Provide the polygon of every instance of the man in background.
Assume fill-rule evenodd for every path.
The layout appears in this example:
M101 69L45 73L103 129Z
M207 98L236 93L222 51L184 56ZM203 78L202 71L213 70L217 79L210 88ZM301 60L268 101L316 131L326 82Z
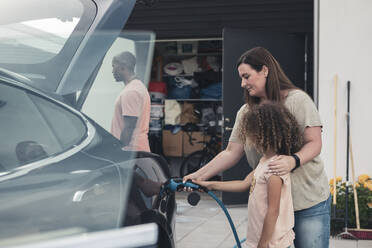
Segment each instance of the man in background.
M113 75L117 82L123 82L125 86L116 100L113 119L112 118L111 132L116 138L120 139L123 145L123 150L145 151L150 152L148 136L151 103L148 91L144 84L136 76L134 70L136 62L135 56L131 53L126 51L115 56L112 61Z

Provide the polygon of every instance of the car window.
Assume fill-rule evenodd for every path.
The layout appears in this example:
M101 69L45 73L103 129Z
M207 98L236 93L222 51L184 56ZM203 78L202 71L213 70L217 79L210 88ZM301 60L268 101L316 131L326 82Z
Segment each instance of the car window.
M61 153L78 144L83 140L87 133L85 124L79 117L65 108L43 97L24 89L5 84L0 81L0 161L0 171L8 171L20 166Z
M2 55L0 58L0 63L17 64L32 64L44 62L52 58L59 53L79 21L83 13L84 7L82 3L78 0L58 0L50 1L46 0L42 1L30 0L17 0L17 3L11 0L2 0L0 5L2 17L0 19L0 50ZM14 13L19 13L19 16L15 16ZM33 11L39 12L37 16ZM14 6L16 11L12 11ZM52 8L54 12L50 11Z
M135 69L136 77L140 79L147 87L149 80L152 60L153 58L154 41L155 37L154 33L141 31L125 31L117 38L106 54L103 60L100 68L82 107L82 111L108 131L111 131L111 123L114 112L115 101L120 93L124 86L122 82L116 82L113 73L112 60L114 56L126 51L132 53L136 58L136 64ZM83 94L79 97L85 97Z
M57 87L63 75L86 32L94 20L96 12L96 6L92 0L19 0L15 1L11 0L0 0L0 69L4 69L21 75L30 79L24 83L47 92L53 92Z
M135 55L134 42L128 39L118 38L114 43L111 48L107 53L103 61L99 71L86 99L83 106L82 111L94 120L108 131L110 131L111 124L111 120L114 112L114 104L117 97L123 87L123 85L116 82L113 77L112 70L112 59L116 54L120 52L124 46L127 50Z

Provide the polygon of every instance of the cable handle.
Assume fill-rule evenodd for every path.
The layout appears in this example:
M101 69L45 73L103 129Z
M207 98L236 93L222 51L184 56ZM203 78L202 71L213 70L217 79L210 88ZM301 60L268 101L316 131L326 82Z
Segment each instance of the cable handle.
M208 188L205 187L195 183L193 183L191 179L188 179L184 184L185 187L189 187L193 189L194 190L201 190L205 192L206 193L210 192L209 191Z
M194 183L190 180L183 182L182 178L171 178L171 179L167 181L164 185L165 188L173 192L180 191L184 188L190 188L193 190L203 190L204 192L208 192L208 189L204 187Z

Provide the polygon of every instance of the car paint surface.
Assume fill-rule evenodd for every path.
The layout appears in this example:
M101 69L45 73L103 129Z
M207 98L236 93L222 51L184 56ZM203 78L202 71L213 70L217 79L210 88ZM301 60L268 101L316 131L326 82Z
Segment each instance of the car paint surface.
M161 207L159 195L160 187L169 177L168 165L155 154L143 152L128 152L122 150L120 142L91 120L87 119L76 110L41 93L3 79L0 83L15 87L19 90L47 99L58 107L78 115L82 122L89 126L89 132L76 151L71 152L75 147L55 156L30 163L0 174L0 238L7 238L15 236L38 233L75 227L83 228L87 231L95 231L153 222L158 224L163 235L167 236L171 245L174 245L173 239L175 204L174 195L167 196L166 206Z
M0 75L0 84L21 91L35 99L42 99L52 105L56 110L74 115L85 126L86 132L79 142L50 156L22 164L14 168L9 167L0 172L0 240L32 234L36 235L56 230L78 228L89 232L153 222L159 226L159 247L174 247L175 212L176 208L174 195L168 195L163 199L159 198L160 187L170 176L168 165L163 158L151 153L141 152L129 152L121 150L121 143L92 119L66 104L66 96L81 89L93 76L97 66L114 40L120 33L136 1L126 0L92 0L96 7L92 21L85 33L78 33L70 39L75 42L70 49L75 52L64 58L56 58L52 63L59 59L64 60L66 70L58 72L59 77L49 77L53 81L50 85L36 84L29 84L18 77L9 77L9 74ZM0 110L0 116L3 115L11 125L11 116L7 110L12 111L11 97ZM22 128L32 131L26 120ZM7 132L17 132L17 130L1 128ZM10 71L15 65L5 65ZM45 64L45 70L52 69ZM109 32L96 32L104 30ZM51 71L48 75L54 75ZM0 101L2 96L0 91ZM49 124L53 130L53 125Z

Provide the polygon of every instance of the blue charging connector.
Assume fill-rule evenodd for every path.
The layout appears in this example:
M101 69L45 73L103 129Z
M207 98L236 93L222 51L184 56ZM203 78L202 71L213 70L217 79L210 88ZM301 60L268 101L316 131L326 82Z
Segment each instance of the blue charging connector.
M235 228L234 224L230 215L226 208L222 202L213 192L202 186L191 182L192 181L183 182L182 179L177 179L173 178L164 183L163 185L160 192L160 196L162 197L162 195L166 192L173 192L180 191L184 188L190 188L193 190L201 190L208 194L217 202L224 212L228 220L230 225L233 232L236 243L236 247L241 248L241 242L244 242L245 239L241 241L240 241Z

